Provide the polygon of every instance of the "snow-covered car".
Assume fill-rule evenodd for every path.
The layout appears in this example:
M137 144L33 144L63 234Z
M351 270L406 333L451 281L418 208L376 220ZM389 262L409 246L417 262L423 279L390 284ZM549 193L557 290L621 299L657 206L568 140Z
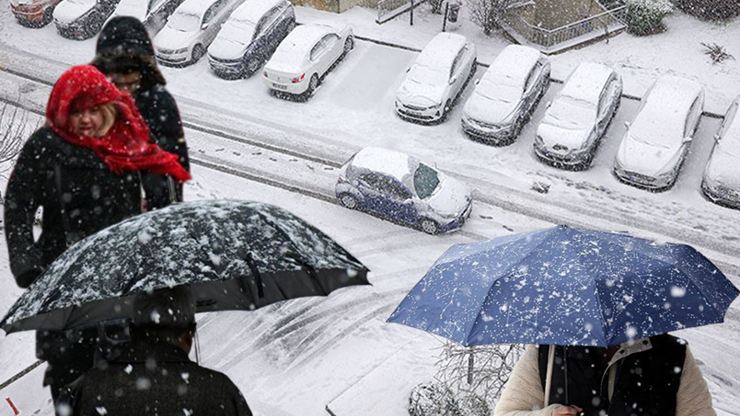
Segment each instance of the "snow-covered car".
M543 118L538 126L534 143L534 152L541 160L558 167L589 168L601 139L619 106L623 85L621 77L610 67L596 63L581 63L566 80L565 84L547 109Z
M169 18L166 25L155 37L153 41L157 58L162 64L172 66L184 66L196 62L205 54L207 49L232 11L245 0L185 0Z
M263 74L264 80L271 91L296 95L302 95L307 98L311 96L318 86L324 75L347 53L354 47L354 39L351 27L343 23L334 22L312 23L299 26L292 30L279 45L270 59L265 66Z
M251 76L256 73L271 56L280 43L295 26L295 15L293 5L286 0L249 0L234 11L208 49L208 57L211 68L217 76L229 79Z
M469 190L460 182L406 154L395 151L379 148L368 147L361 150L351 157L342 167L335 189L336 196L345 207L352 209L360 209L375 213L395 221L415 226L430 234L447 232L461 228L472 211L472 198Z
M44 26L52 21L54 9L61 0L11 0L9 1L12 12L19 24L29 27L40 27Z
M407 72L406 77L396 94L395 101L396 112L403 118L424 122L432 122L444 119L458 96L462 91L467 82L473 75L477 67L476 62L477 57L475 45L467 40L463 35L443 32L435 36L424 48Z
M53 17L55 25L59 34L66 38L80 40L91 38L101 30L104 23L117 7L119 0L63 0L54 10Z
M738 109L740 105L740 95L733 102L725 115L724 120L718 132L714 137L715 143L705 170L701 187L705 195L715 203L740 209L740 162L740 117L738 117Z
M669 189L675 182L687 154L695 132L698 126L704 103L704 87L697 82L688 79L670 75L664 75L657 79L649 89L633 122L627 124L627 130L621 142L615 159L614 172L619 179L628 184L656 191Z
M120 16L129 16L134 17L141 21L146 27L152 37L161 30L169 17L184 0L121 0L117 7L108 20Z
M550 66L549 59L534 48L518 45L509 45L499 54L483 76L479 79L473 92L463 108L461 123L463 131L474 138L496 144L507 144L513 142L518 136L522 127L528 120L537 104L545 93L550 83Z

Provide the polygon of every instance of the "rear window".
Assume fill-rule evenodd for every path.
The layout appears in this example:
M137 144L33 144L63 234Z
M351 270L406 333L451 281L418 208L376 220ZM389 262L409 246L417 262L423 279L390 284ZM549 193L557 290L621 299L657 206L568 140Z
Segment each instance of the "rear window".
M430 196L438 186L439 180L437 171L432 168L420 163L414 173L414 187L419 198L424 199Z

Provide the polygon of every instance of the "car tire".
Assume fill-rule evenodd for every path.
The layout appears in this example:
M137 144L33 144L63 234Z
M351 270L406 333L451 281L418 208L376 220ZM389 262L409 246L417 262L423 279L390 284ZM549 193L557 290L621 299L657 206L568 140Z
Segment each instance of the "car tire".
M192 58L192 62L194 63L201 59L205 54L205 49L199 44L197 44L193 49L191 57Z
M339 196L340 203L345 207L349 209L355 210L359 208L359 204L356 198L353 196L349 194L346 193Z
M352 35L349 35L345 41L344 48L344 52L347 53L351 50L354 49L354 39Z
M426 233L431 235L435 235L439 233L439 225L433 220L425 218L424 218L420 220L419 225L422 231Z
M287 31L288 33L292 31L296 26L296 22L293 20L288 24Z
M305 97L306 99L312 96L317 88L318 88L319 82L319 78L317 74L313 74L310 79L308 89L306 90Z
M52 22L53 18L53 11L54 11L52 7L47 7L43 13L43 17L41 21L37 23L36 27L41 27L45 26L51 22Z
M447 118L451 109L451 107L452 103L450 99L448 99L445 104L442 110L442 114L440 118L440 121L445 121Z
M474 75L476 73L477 67L477 59L474 59L466 82L470 80Z

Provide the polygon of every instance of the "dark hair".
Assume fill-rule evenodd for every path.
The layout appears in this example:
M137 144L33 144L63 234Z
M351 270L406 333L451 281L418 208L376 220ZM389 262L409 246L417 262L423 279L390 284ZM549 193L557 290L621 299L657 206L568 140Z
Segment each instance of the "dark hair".
M133 304L134 314L132 324L135 329L158 332L169 331L178 335L190 331L194 331L195 325L195 300L189 288L184 286L179 286L172 288L159 289L149 292L143 292L136 295Z

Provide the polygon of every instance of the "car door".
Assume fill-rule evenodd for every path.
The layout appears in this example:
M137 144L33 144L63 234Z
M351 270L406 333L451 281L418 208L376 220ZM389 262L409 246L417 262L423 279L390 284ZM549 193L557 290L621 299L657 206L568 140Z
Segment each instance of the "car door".
M281 11L279 7L273 7L265 13L261 20L260 36L262 37L261 42L261 54L268 59L279 43L278 34L279 19L280 17Z
M365 173L358 176L355 186L362 196L362 200L359 202L365 210L376 212L379 212L382 205L382 199L384 198L381 192L381 188L379 175L372 173Z
M325 47L328 52L327 54L328 60L325 70L326 71L339 59L343 51L343 44L341 43L341 39L336 33L331 33L324 36L324 41Z
M465 46L459 50L456 56L450 69L449 82L449 99L452 100L458 93L463 82L464 78L462 74L463 68L463 60L466 47Z
M220 29L223 15L225 11L228 0L217 0L208 8L202 19L201 32L201 39L204 45L207 45L211 43Z
M382 197L378 199L377 209L380 214L407 223L416 223L417 216L411 193L401 184L394 178L382 175L378 176L379 181L378 183Z

